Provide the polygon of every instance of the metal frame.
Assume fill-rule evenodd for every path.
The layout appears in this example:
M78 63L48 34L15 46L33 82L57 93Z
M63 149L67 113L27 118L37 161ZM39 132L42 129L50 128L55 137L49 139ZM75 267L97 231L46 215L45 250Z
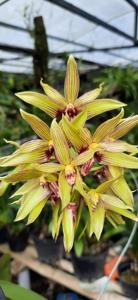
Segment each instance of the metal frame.
M86 49L87 49L90 47L81 43L76 42L63 38L51 35L46 34L48 35L47 36L49 39L56 40L60 42L67 42L65 43L70 44L82 47ZM10 24L3 22L0 21L0 26L3 27L10 29L16 30L24 32L29 33L29 30L26 28L21 27L16 25Z
M11 0L3 0L0 4L0 6L4 5L5 4Z
M135 38L118 29L118 28L113 26L102 20L87 12L74 5L69 3L64 0L44 0L56 5L64 9L85 19L87 19L86 20L101 26L102 27L125 38L134 42L135 42Z

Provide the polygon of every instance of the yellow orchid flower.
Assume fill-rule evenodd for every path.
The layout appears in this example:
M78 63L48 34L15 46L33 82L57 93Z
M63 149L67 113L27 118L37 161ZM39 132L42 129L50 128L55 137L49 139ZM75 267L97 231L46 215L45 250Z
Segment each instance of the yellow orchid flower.
M106 216L109 222L111 219L111 224L116 223L120 225L123 221L121 217L122 216L124 216L138 222L138 218L129 210L131 209L132 211L132 207L127 205L120 199L114 195L108 193L109 187L110 189L112 185L115 181L114 179L112 180L106 181L98 186L96 189L90 189L85 198L89 211L89 236L91 237L94 232L94 234L99 241L103 228ZM119 218L118 215L121 215Z
M70 199L72 187L75 183L77 175L77 167L83 164L87 161L88 161L90 157L92 154L92 150L89 150L82 154L78 155L77 156L77 152L74 158L71 157L70 149L63 132L61 128L57 123L55 119L54 119L51 126L51 134L53 142L54 149L55 155L57 162L51 162L40 164L36 164L35 166L36 170L40 171L44 173L55 173L60 172L59 175L58 181L59 187L59 191L62 203L62 209L66 207L70 201Z
M116 116L106 121L100 125L98 127L92 135L90 133L86 128L76 129L64 116L62 122L64 131L68 139L76 149L77 151L85 154L85 150L92 149L93 154L88 162L82 168L82 175L85 176L90 169L96 159L100 163L106 165L120 166L121 167L138 169L138 158L132 156L121 152L138 153L138 149L137 146L128 144L127 142L116 139L121 135L123 135L127 131L138 124L138 116L128 118L128 123L122 119L124 115L124 111L122 109L121 112Z
M113 166L110 166L108 167L109 171L109 178L113 178L114 179L118 177L119 177L116 181L112 183L111 188L114 193L122 200L128 205L132 207L133 207L134 203L133 194L124 176L124 170L122 168Z
M60 93L50 86L41 80L40 83L46 95L30 91L26 92L22 92L16 93L16 96L28 103L37 107L45 112L53 118L63 117L61 116L65 114L70 121L72 119L82 111L87 110L87 118L89 119L102 113L125 106L126 104L116 100L110 99L96 99L100 94L102 90L102 86L85 94L78 98L79 88L79 77L78 72L77 65L73 56L70 56L68 60L64 88L64 92L65 98Z
M111 192L111 189L115 195L119 198L124 201L125 204L133 208L134 203L133 194L124 176L124 169L119 167L113 166L104 167L106 166L98 168L99 169L95 171L94 176L99 180L97 181L102 182L106 180L116 179L112 184L110 188L110 192ZM94 170L94 168L91 169Z

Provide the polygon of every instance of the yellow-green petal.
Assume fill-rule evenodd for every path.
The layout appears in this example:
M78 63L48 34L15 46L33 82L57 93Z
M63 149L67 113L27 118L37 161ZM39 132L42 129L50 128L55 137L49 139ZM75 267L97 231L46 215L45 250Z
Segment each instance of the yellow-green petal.
M101 150L101 163L107 165L111 165L121 167L123 168L138 169L138 158L132 156L127 154L121 153L108 152L104 151L103 153Z
M114 178L114 179L109 180L102 183L96 188L96 192L99 193L103 193L108 190L117 179L118 178Z
M110 99L99 99L94 101L90 104L86 105L87 112L88 116L88 120L89 119L105 112L120 108L125 106L127 105L119 101Z
M137 221L138 223L138 217L136 215L129 211L125 209L119 208L114 206L110 207L111 206L106 206L106 208L115 212L128 218L134 220L132 221Z
M112 134L112 137L115 139L117 139L123 136L136 126L138 125L138 115L135 116L126 118L122 120L118 126L117 126Z
M111 134L114 128L119 122L123 116L124 114L124 110L122 109L120 113L116 116L115 117L108 120L104 122L100 125L98 127L95 131L92 137L93 142L99 143L99 142L103 141L103 139Z
M59 187L59 192L61 200L62 205L62 209L64 209L70 202L71 196L71 192L72 188L71 185L69 185L65 177L65 173L64 172L60 172L58 181Z
M120 173L120 178L119 178L114 182L112 183L111 187L112 191L116 194L116 196L123 200L126 205L131 206L133 206L133 201L134 203L132 191L130 190L129 186L126 181L124 177L123 178L122 170L120 168L112 166L109 166L109 171L111 175L112 176L117 178L116 174L117 175L119 176Z
M75 103L73 102L77 99L79 91L79 77L77 65L75 60L72 55L68 58L66 74L64 88L65 99L66 99L68 103Z
M64 240L64 246L66 251L68 252L72 249L74 240L74 229L73 218L72 211L71 209L65 208L63 212L62 224Z
M16 96L21 99L25 102L32 105L37 107L52 117L55 117L57 113L57 111L64 109L66 106L58 100L48 98L46 95L34 92L28 91L29 92L24 92L16 93Z
M44 163L46 164L36 165L35 164L35 169L45 173L55 173L61 171L65 169L65 166L57 163Z
M64 127L62 127L65 134L67 138L75 148L79 150L80 149L83 147L88 146L88 144L86 140L87 139L84 139L80 131L80 129L78 129L71 123L73 122L69 122L66 117L63 117L62 120L62 126Z
M44 199L35 206L30 213L28 217L27 225L31 224L32 223L37 219L45 205L46 205L48 198L47 196L45 199Z
M105 207L106 205L110 207L111 211L112 209L112 207L116 207L124 209L129 209L127 208L131 209L130 208L129 206L125 206L127 205L121 200L117 197L112 195L102 194L103 193L99 194L100 200L101 198L102 202L104 202Z
M25 170L24 169L20 171L17 171L13 173L10 174L10 173L4 177L3 177L5 181L5 182L10 183L18 182L23 181L29 180L35 178L37 178L41 176L41 172L37 170L33 169L29 169Z
M90 103L96 99L100 94L103 88L102 89L102 85L100 85L99 88L97 88L84 94L78 98L75 102L75 106L78 108L83 108L85 105Z
M16 196L23 195L29 192L39 184L39 180L37 179L31 179L33 180L29 180L18 189L10 198L12 198Z
M107 140L108 141L102 142L98 146L105 150L112 152L125 152L134 153L138 153L138 149L137 146L129 144L124 141L121 141L119 140L111 142Z
M57 160L62 164L67 165L71 162L70 161L69 147L63 132L61 128L57 123L55 119L54 119L51 125L51 134L53 142L55 153Z
M39 118L36 116L32 114L26 112L21 109L20 111L21 113L22 118L28 122L28 123L37 135L42 139L48 141L51 139L50 134L50 130L47 124Z
M40 83L44 91L48 97L52 99L57 100L62 104L64 105L64 101L65 101L64 97L55 89L46 83L45 83L41 80L40 79Z
M21 164L32 163L41 162L45 159L45 155L44 150L35 150L37 151L33 151L29 153L14 154L9 156L8 158L3 160L0 164L1 167L4 167L17 166Z
M92 158L94 154L94 150L92 149L88 149L90 150L87 150L78 155L74 158L72 162L72 166L76 166L84 164L86 162Z
M87 111L85 110L83 111L76 116L70 121L73 126L78 129L82 128L82 126L83 128L85 124L87 119Z
M104 222L105 218L105 211L103 206L99 203L98 204L95 211L91 213L91 221L93 225L93 232L94 232L97 239L98 240L100 239L102 231L103 231Z
M63 216L59 215L60 209L60 204L61 203L57 202L52 206L52 220L51 224L52 228L52 236L53 238L57 238L58 236L61 223L62 218L61 217Z
M23 196L22 195L23 201L23 203L18 211L15 221L18 221L23 219L27 217L30 213L38 204L39 203L49 195L49 190L40 186L39 186L35 188L30 192L32 193L27 194Z
M3 180L1 181L0 182L0 197L4 194L7 189L9 185L10 184Z

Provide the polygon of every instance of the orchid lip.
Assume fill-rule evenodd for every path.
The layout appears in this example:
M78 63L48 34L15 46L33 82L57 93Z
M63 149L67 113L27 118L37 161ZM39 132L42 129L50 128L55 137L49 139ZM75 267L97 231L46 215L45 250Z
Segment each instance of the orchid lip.
M69 184L70 185L74 185L76 178L76 172L74 168L70 165L68 165L67 167L66 165L65 172L65 177L67 181Z

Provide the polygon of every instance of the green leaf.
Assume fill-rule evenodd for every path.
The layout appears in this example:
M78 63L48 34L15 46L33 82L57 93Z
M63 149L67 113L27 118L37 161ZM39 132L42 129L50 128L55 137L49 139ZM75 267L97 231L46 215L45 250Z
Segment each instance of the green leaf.
M20 300L18 299L27 300L46 300L45 298L28 289L26 289L15 284L2 280L0 280L0 286L2 289L6 297L7 297L12 300Z

